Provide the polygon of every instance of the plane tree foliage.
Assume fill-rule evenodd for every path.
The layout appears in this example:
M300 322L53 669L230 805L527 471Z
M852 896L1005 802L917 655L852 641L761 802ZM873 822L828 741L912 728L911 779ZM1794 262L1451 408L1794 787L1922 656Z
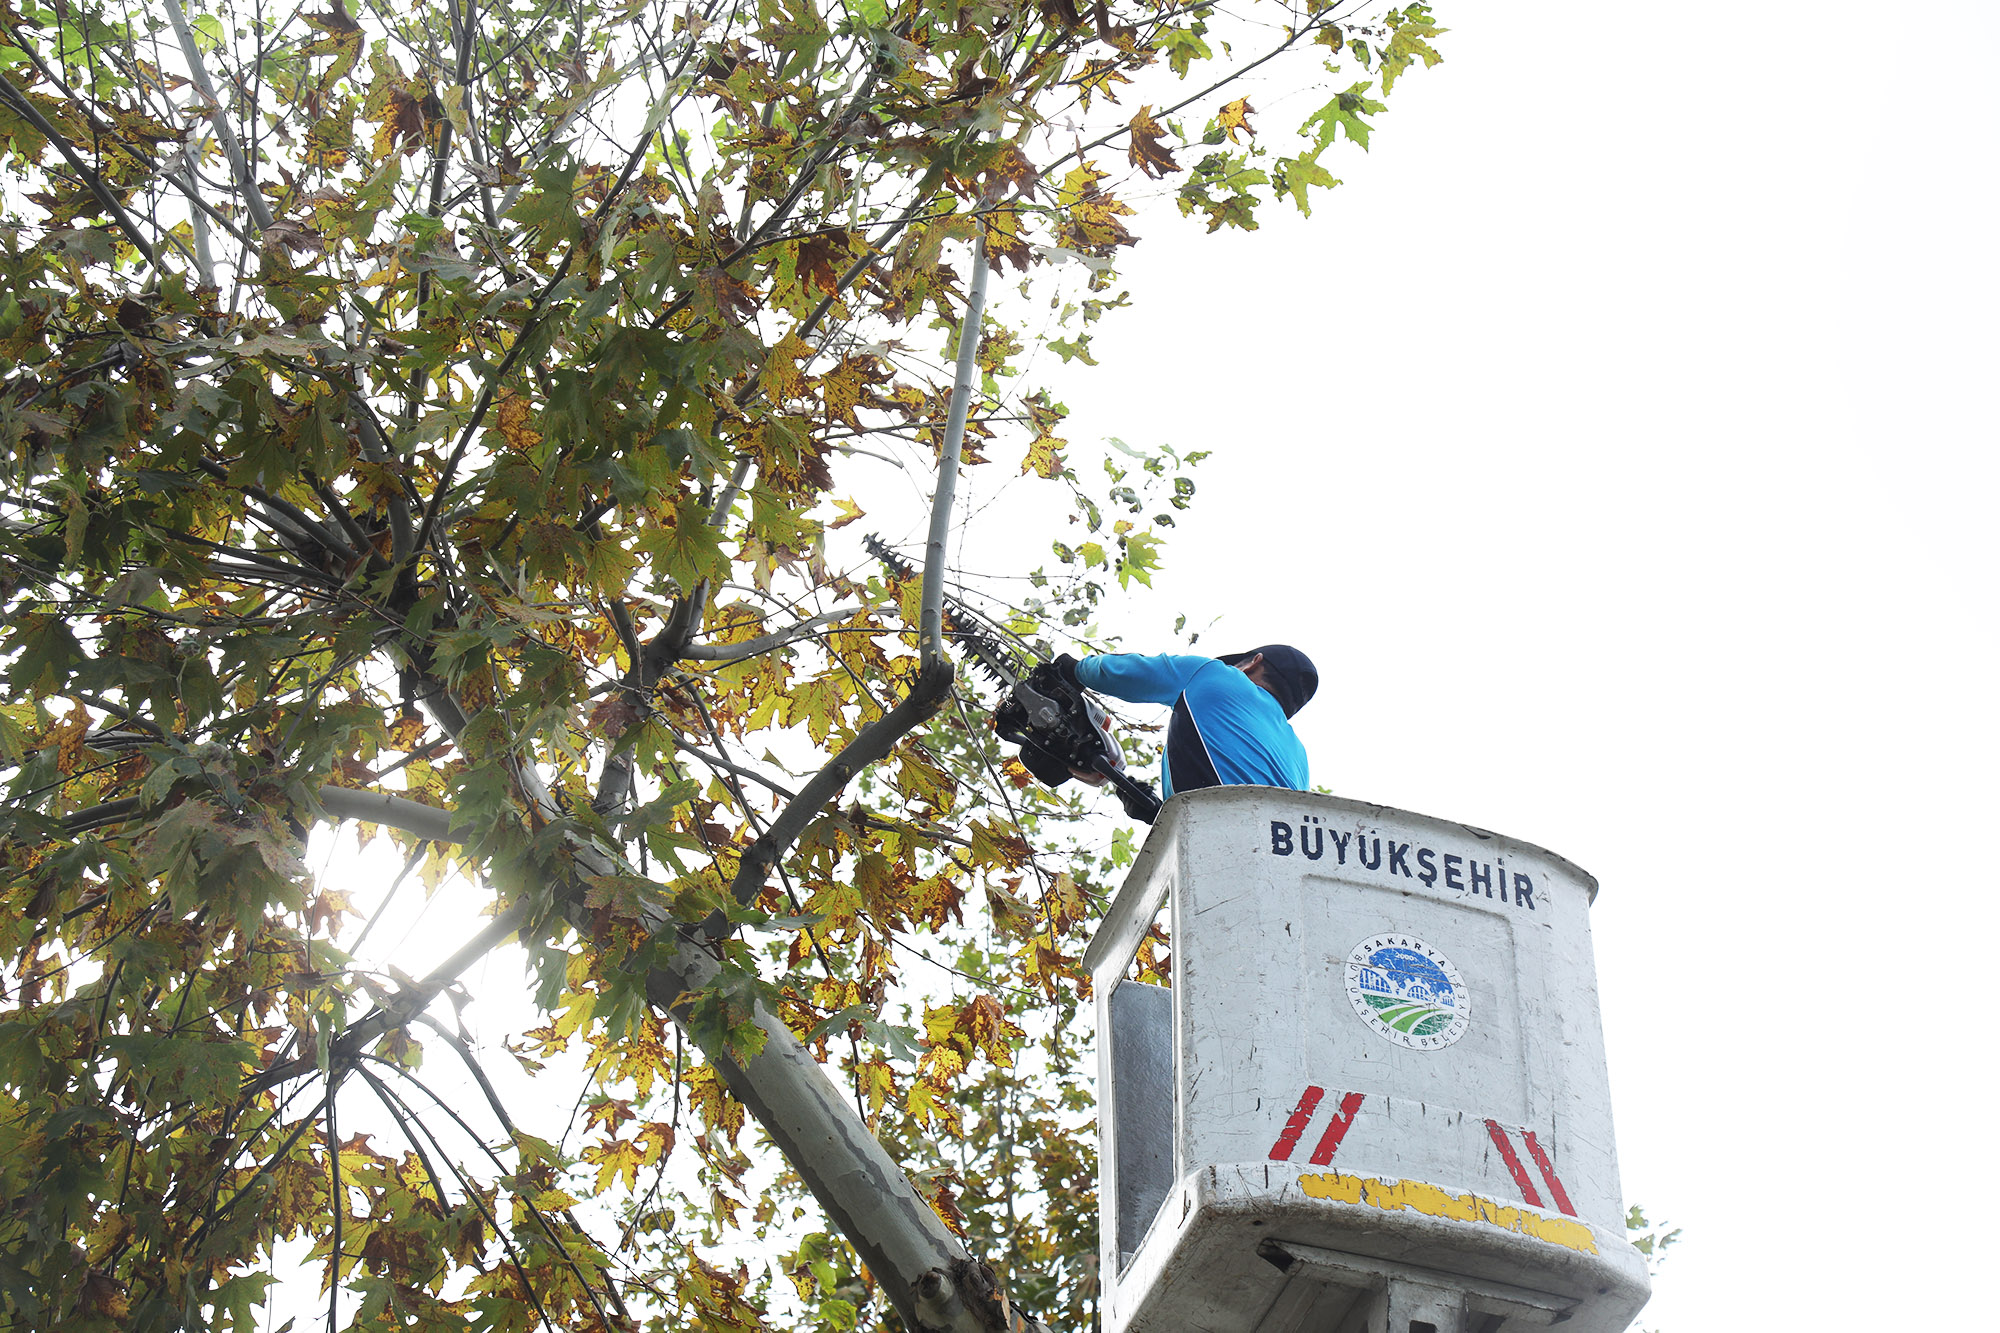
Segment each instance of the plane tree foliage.
M755 1055L761 1004L811 1048L931 1202L1051 1325L1085 1327L1095 1302L1089 1097L1077 1043L1081 940L1132 836L1105 837L1078 799L1033 789L983 725L979 688L926 666L916 643L918 586L888 577L838 531L863 516L899 538L922 528L976 244L1003 288L980 332L967 464L1051 487L1077 514L1032 582L988 586L991 607L1025 638L1068 643L1112 587L1148 581L1192 488L1187 460L1165 450L1072 469L1059 404L1020 375L1038 354L1090 360L1088 325L1127 301L1115 269L1140 207L1246 229L1267 205L1309 209L1405 71L1437 60L1426 6L1154 0L440 0L405 6L346 0L0 0L0 758L8 788L0 819L0 1323L42 1330L261 1328L274 1281L304 1287L329 1328L820 1329L897 1326L897 1314L719 1081L713 1058ZM453 962L417 978L367 948L369 896L303 860L345 818L395 850L405 886L472 885ZM469 961L512 941L541 1019L490 1069L452 1015ZM643 984L665 939L711 950L718 980L663 1014Z

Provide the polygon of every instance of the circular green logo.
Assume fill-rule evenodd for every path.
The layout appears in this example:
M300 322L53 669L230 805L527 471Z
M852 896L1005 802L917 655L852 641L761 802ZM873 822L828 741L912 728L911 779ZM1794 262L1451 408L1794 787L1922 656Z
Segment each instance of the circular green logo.
M1457 1042L1470 1027L1470 995L1456 967L1443 953L1415 936L1383 933L1360 942L1350 954L1346 967L1346 988L1351 1005L1369 1028L1394 1044L1413 1050L1437 1050Z

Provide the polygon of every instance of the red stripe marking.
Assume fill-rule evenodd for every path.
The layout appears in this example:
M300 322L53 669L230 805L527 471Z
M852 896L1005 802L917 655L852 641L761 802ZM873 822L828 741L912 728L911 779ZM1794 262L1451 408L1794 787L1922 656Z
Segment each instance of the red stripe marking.
M1352 1092L1345 1095L1335 1113L1333 1120L1309 1159L1312 1164L1323 1166L1329 1164L1365 1099L1362 1093Z
M1535 1207L1543 1207L1543 1202L1527 1174L1507 1134L1495 1120L1488 1118L1485 1122L1491 1139L1497 1148L1526 1202Z
M1545 1151L1539 1144L1533 1132L1523 1128L1524 1142L1541 1175L1548 1186L1556 1204L1562 1213L1573 1217L1577 1215L1563 1186L1555 1172L1550 1159Z
M1321 1087L1308 1085L1271 1151L1270 1159L1282 1161L1289 1160L1299 1140L1310 1121L1325 1092Z

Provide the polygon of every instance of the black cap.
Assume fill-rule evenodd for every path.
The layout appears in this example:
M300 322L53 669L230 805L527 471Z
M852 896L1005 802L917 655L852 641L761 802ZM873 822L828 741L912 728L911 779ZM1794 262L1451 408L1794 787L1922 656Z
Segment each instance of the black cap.
M1269 690L1279 702L1286 716L1291 717L1314 696L1318 683L1318 676L1315 666L1303 652L1289 645L1271 644L1240 653L1221 656L1217 660L1231 667L1261 653L1264 659Z

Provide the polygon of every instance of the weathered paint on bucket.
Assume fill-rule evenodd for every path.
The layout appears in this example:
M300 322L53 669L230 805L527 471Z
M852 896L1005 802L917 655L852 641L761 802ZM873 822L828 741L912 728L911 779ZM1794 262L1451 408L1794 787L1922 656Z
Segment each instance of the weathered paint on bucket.
M1394 1329L1396 1308L1424 1311L1415 1327L1486 1330L1558 1322L1579 1333L1625 1329L1649 1292L1643 1262L1625 1237L1588 918L1595 880L1554 853L1470 827L1339 798L1233 786L1186 794L1169 802L1086 955L1098 1000L1104 1308L1105 1333L1245 1333L1341 1327ZM1136 996L1122 978L1145 930L1165 906L1173 955L1171 997Z

